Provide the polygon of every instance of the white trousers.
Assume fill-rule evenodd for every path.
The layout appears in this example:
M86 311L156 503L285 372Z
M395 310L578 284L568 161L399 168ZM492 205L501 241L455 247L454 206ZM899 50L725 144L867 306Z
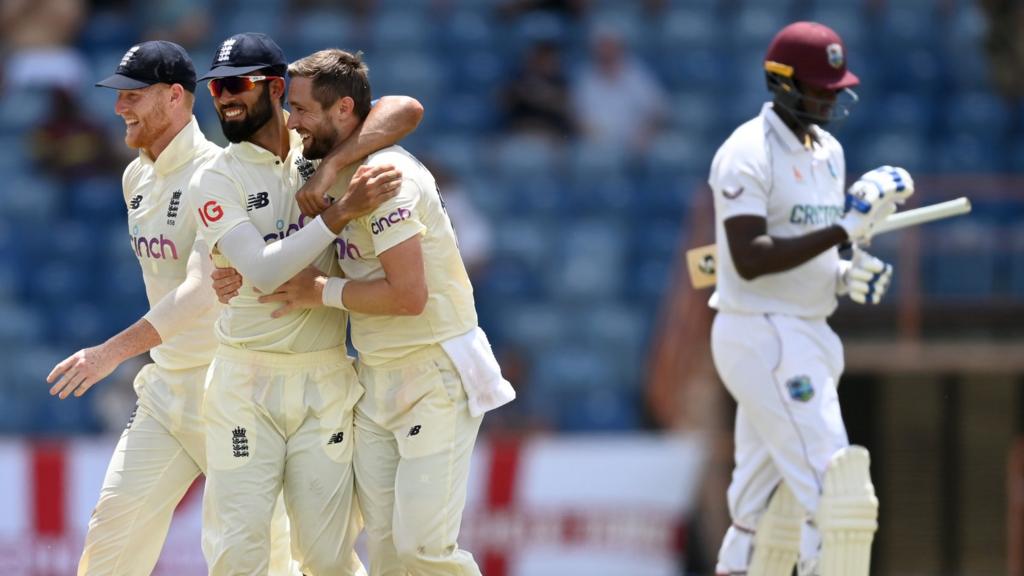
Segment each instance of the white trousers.
M838 401L837 384L843 369L843 354L840 340L823 319L809 319L777 315L746 315L718 313L714 321L712 331L712 352L719 376L738 405L735 427L735 466L728 492L728 503L733 526L727 534L719 555L719 572L740 572L746 570L752 534L776 486L784 479L802 506L812 515L818 508L824 471L834 453L849 444Z
M270 521L277 495L283 490L291 526L292 552L305 576L349 576L363 570L352 548L360 526L359 515L354 501L352 408L362 393L350 360L340 348L305 354L280 354L252 352L221 345L208 372L205 401L207 470L203 523L205 550L211 576L247 576L267 574L269 558Z
M78 576L148 576L156 565L177 505L195 479L206 467L205 438L201 413L202 398L207 366L183 370L166 370L154 364L146 364L137 375L134 384L139 399L133 416L120 438L110 461L97 504L90 520L83 552L78 567ZM271 576L295 575L291 565L288 524L282 501L279 497L272 524Z
M403 359L384 366L359 365L359 379L367 392L356 408L356 442L355 465L357 494L367 529L371 576L480 576L481 572L470 553L458 548L457 541L465 505L470 460L482 417L471 417L460 377L441 346L432 346Z

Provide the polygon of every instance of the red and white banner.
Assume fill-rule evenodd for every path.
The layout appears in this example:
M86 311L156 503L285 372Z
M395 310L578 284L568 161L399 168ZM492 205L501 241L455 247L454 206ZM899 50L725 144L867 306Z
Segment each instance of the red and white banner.
M670 576L679 574L686 547L686 526L704 465L704 448L698 437L642 435L603 435L480 440L474 455L460 546L474 553L485 576ZM59 442L2 441L0 449L0 576L73 576L91 511L95 504L115 439L72 440ZM178 509L155 576L199 576L206 573L200 549L201 481L188 492Z

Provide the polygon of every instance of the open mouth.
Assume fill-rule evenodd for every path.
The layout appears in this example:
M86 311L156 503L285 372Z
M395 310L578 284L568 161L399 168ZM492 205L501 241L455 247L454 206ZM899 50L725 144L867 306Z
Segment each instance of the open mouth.
M241 118L245 112L245 108L238 106L222 108L222 116L227 120L232 120Z

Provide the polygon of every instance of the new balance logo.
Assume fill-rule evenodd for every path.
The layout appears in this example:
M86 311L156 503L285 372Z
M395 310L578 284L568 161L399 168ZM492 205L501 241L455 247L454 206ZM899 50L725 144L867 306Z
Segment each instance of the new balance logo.
M343 442L344 438L344 432L338 432L331 435L327 443L328 445L339 444Z
M419 434L421 430L421 426L419 425L415 425L410 428L410 429L407 434L407 437L415 436Z
M142 200L142 195L136 195L130 200L129 205L130 209L134 210L139 208Z
M269 205L269 192L259 192L254 194L249 194L247 198L247 204L246 209L250 212L257 209L263 208Z
M237 427L233 431L233 436L232 440L234 457L238 458L249 457L249 447L246 435L246 429L241 427Z

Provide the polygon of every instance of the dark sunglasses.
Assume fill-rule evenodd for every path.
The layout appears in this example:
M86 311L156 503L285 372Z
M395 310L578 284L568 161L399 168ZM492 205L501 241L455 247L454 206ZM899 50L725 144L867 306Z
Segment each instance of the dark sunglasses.
M256 86L257 82L279 78L279 76L251 75L249 76L236 76L211 79L208 83L208 87L211 94L214 98L218 98L225 89L232 94L239 94L254 89Z

